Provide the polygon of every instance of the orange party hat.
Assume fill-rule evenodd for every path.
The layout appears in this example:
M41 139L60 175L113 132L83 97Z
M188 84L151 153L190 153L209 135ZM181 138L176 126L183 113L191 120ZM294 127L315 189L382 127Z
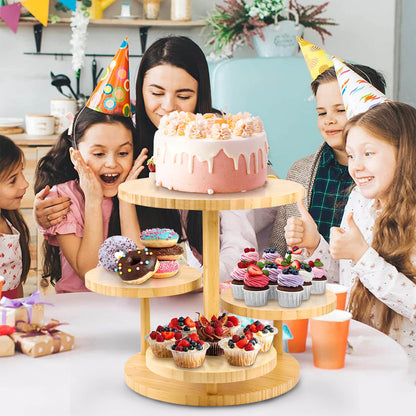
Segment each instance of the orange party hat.
M87 103L86 107L96 111L108 114L121 114L126 117L130 117L130 93L129 70L129 47L126 37L116 54L109 65Z
M321 74L328 69L333 66L332 55L327 54L324 50L314 45L299 37L297 39L307 65L313 81Z

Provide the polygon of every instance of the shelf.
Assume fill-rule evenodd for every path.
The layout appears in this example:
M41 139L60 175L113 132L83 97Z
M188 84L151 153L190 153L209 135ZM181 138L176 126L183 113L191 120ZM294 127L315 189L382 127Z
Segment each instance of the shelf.
M175 380L192 383L228 383L244 381L263 376L273 370L277 363L277 357L276 350L272 347L267 353L258 353L255 363L250 367L233 366L229 365L224 355L220 356L206 356L204 363L201 367L191 369L181 368L177 366L172 358L158 358L154 356L150 348L146 351L146 365L155 374Z

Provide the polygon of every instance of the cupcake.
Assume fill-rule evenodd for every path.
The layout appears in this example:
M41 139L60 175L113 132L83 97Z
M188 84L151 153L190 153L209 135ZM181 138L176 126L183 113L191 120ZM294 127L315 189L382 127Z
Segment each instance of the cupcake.
M209 344L199 339L198 335L194 333L186 337L180 339L175 342L171 347L171 352L175 363L178 367L185 368L196 368L202 366L205 359L206 354L209 347Z
M250 340L244 335L235 335L232 337L226 338L220 341L221 347L224 351L225 356L229 364L235 366L250 366L254 364L257 355L261 348L261 344L254 338Z
M277 288L278 296L278 301L281 307L297 307L301 304L303 296L303 277L299 274L299 270L290 267L287 269L283 269L281 274L278 278L278 284Z
M303 292L303 299L301 300L308 300L310 297L312 286L312 280L314 276L312 272L312 269L308 264L302 263L300 268L299 273L302 276L304 281L303 286L304 291Z
M243 292L244 294L244 300L247 306L263 306L267 304L268 298L268 294L270 289L268 285L269 279L263 272L259 266L252 264L247 269L248 274L244 280Z
M242 254L241 255L241 261L245 263L251 264L255 263L259 260L259 256L258 254L255 250L255 248L245 248Z
M182 333L174 328L158 326L156 331L153 331L149 334L145 336L145 338L149 345L154 355L159 358L165 358L172 357L171 347L175 342L178 339L182 338Z
M260 352L265 352L269 351L272 345L274 336L278 333L278 329L268 324L266 326L258 320L253 323L247 326L243 329L243 333L249 340L253 337L258 340L261 346Z
M206 355L215 356L223 355L224 352L218 344L219 341L224 338L229 337L231 334L230 328L226 324L228 317L225 313L218 318L214 314L210 321L205 317L202 314L198 313L199 318L198 321L199 324L197 329L197 333L200 339L204 341L209 343L210 346Z
M279 266L275 263L272 263L266 262L263 269L263 273L267 275L268 275L269 280L268 284L270 289L268 295L268 299L271 300L278 300L277 293L278 276L282 273L282 270L277 267Z
M237 317L238 316L227 315L227 320L225 324L225 326L229 328L231 336L237 333L237 331L241 328L239 320Z
M287 254L290 250L291 257L291 261L297 260L298 261L301 263L305 261L305 255L304 257L305 250L302 248L298 248L297 246L293 246L295 247L288 248Z
M281 257L276 248L275 247L273 248L268 248L263 251L262 259L263 259L268 262L273 262L276 258Z
M312 269L313 276L312 281L312 285L311 294L324 294L326 289L326 287L327 279L325 275L326 273L323 267L323 263L318 259L317 258L314 262L312 261L309 262L309 265Z
M232 293L234 298L240 300L244 299L243 288L244 283L244 279L247 275L247 264L243 262L239 262L237 266L233 270L231 274L232 281L231 282Z

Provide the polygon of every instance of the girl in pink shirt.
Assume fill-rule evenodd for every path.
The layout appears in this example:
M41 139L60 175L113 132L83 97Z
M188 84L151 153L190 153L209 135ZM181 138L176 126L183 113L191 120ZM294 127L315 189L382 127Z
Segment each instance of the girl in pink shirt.
M140 247L139 237L140 230L134 205L118 200L117 194L119 184L127 180L136 178L143 168L142 164L146 158L146 150L142 151L133 165L135 150L139 148L134 140L132 119L118 114L106 114L84 107L75 118L73 132L65 131L47 155L41 159L37 168L35 191L37 192L48 184L54 184L47 198L64 196L70 197L72 204L67 214L67 219L46 229L39 227L45 238L45 252L44 275L51 275L51 281L56 281L56 293L87 291L84 281L85 273L97 265L99 248L107 236L121 234L131 238Z
M4 277L3 295L13 299L23 296L23 284L26 279L30 266L29 237L29 230L19 210L24 195L28 186L28 183L23 174L24 156L21 150L13 141L6 137L0 135L0 276Z

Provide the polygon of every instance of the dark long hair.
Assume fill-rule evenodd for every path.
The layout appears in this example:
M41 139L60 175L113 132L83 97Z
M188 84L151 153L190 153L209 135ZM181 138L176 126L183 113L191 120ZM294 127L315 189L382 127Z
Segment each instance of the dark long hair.
M21 281L23 284L26 280L31 261L29 248L30 236L28 227L22 215L18 209L14 210L1 209L1 215L10 222L13 226L20 234L19 243L21 248L22 258L22 268ZM5 180L11 172L24 162L24 155L22 151L12 140L5 136L0 135L0 181Z
M139 152L139 146L135 142L134 127L131 118L120 115L106 114L84 107L79 111L75 117L73 134L69 135L68 130L64 131L50 151L44 157L40 159L36 169L34 190L36 194L47 185L51 187L58 184L73 180L78 179L78 174L71 161L69 150L71 146L75 148L82 139L88 128L96 124L111 124L120 123L128 130L132 132L133 140L133 157L136 158ZM59 280L61 276L61 266L59 254L59 247L50 245L45 239L43 248L44 254L43 277L50 276L52 283ZM120 226L119 209L118 196L113 196L113 207L109 223L108 236L121 234Z
M159 65L167 64L184 69L189 74L198 82L197 101L195 112L202 113L213 112L212 105L208 65L204 54L200 47L189 38L181 36L172 36L159 39L152 44L143 55L138 72L136 87L136 130L141 148L147 147L149 157L153 156L153 145L154 135L157 129L147 116L142 93L144 76L148 70ZM138 211L138 218L142 229L156 227L164 227L173 228L181 236L182 232L178 210L149 208L139 206ZM190 245L202 254L202 213L198 211L189 211L186 226L186 232ZM142 173L141 177L149 176L146 168Z

